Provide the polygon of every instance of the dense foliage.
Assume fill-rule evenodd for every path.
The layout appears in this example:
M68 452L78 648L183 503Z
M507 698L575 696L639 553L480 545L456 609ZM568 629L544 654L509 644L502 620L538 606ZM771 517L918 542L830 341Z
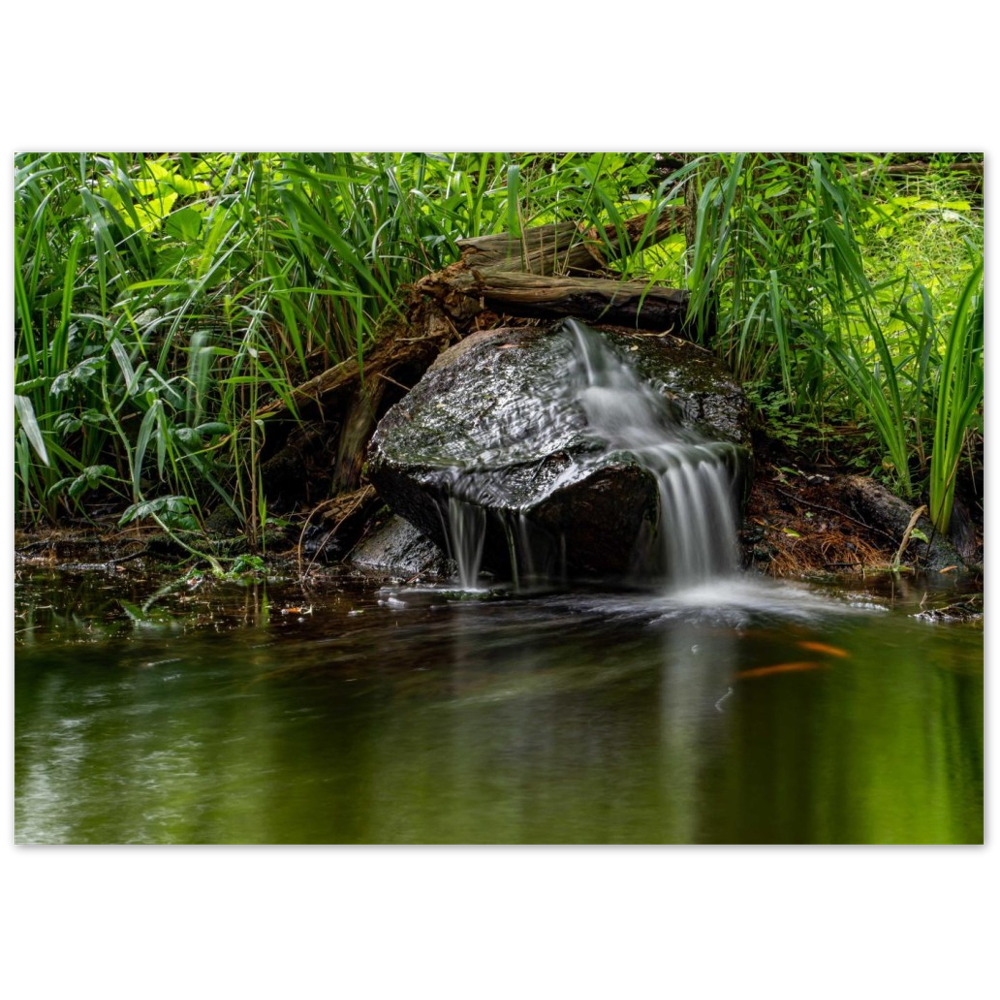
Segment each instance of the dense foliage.
M634 215L689 209L688 225L618 265L622 275L692 289L692 314L706 338L710 313L715 308L718 333L711 344L736 370L773 426L791 445L881 470L906 497L927 493L935 524L946 530L960 464L981 435L983 386L982 209L976 170L954 169L953 157L933 156L925 169L893 174L898 159L888 155L342 154L22 154L15 157L16 475L18 516L28 521L113 510L123 523L149 517L170 528L197 527L207 506L228 505L255 540L269 517L258 468L263 429L255 414L265 399L283 398L308 376L353 354L363 358L383 319L394 314L402 286L458 258L457 239L568 219L593 225L610 245Z

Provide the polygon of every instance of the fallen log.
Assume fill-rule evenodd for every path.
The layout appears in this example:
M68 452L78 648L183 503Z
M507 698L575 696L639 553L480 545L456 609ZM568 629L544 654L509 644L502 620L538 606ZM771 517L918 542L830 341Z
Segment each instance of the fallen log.
M549 224L525 229L520 237L505 233L459 240L458 245L462 253L462 264L483 274L490 272L518 272L537 275L593 275L605 270L609 261L625 258L684 229L685 209L670 207L661 210L658 215L642 214L617 226L608 224L601 233L580 223L566 222Z
M916 161L907 163L889 164L881 164L866 168L853 174L854 178L859 179L878 173L882 173L895 175L940 172L965 172L982 174L984 170L984 165L982 161L971 161L951 163L943 163Z
M595 278L558 278L507 272L473 272L461 275L449 282L451 286L481 300L487 307L500 314L538 318L576 317L585 320L678 334L685 329L689 294L685 291L654 286L644 282L627 282Z
M458 242L464 264L483 273L494 270L505 271L519 271L536 275L569 274L588 274L602 271L607 265L595 231L577 223L565 222L526 229L520 238L505 233L460 240Z

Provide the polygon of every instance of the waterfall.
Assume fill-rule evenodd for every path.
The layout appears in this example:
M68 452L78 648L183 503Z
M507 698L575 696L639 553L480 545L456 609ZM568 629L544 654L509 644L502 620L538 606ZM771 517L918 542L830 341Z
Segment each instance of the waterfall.
M738 447L728 442L715 441L681 424L675 405L617 353L601 334L574 320L566 320L563 332L571 347L564 379L553 388L552 414L572 412L585 418L587 433L602 444L604 456L616 454L646 470L657 483L658 509L655 523L649 523L634 544L631 582L686 587L735 572L737 566L735 484L739 463ZM534 578L557 579L565 575L565 539L554 539L533 525L529 516L520 511L491 515L481 503L490 492L489 477L480 467L475 476L453 469L448 500L438 504L451 558L455 560L462 589L478 590L488 517L501 517L515 589Z
M733 495L738 452L733 444L715 441L681 426L667 398L639 376L634 367L623 361L597 332L571 319L565 325L575 340L579 359L576 373L577 397L587 416L589 427L608 442L609 450L626 452L655 477L658 487L659 506L657 522L651 534L637 548L633 571L637 581L664 578L676 586L686 586L735 571L737 566L736 517Z
M482 507L453 495L448 498L446 508L439 503L439 510L447 543L448 555L456 564L459 585L463 590L470 591L478 590L486 530L486 511Z

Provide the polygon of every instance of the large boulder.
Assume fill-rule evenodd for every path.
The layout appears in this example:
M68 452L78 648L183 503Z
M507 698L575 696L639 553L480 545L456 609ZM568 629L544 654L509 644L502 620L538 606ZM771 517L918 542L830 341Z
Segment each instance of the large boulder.
M383 417L371 441L367 475L390 507L462 562L463 539L471 537L484 566L504 575L531 561L530 571L581 576L620 576L634 569L637 549L657 530L659 506L669 494L642 456L642 444L670 438L681 455L694 451L729 467L732 485L738 492L748 461L747 403L731 374L707 351L672 336L645 335L615 327L600 327L599 333L571 322L543 328L500 329L472 335L440 355L419 383Z

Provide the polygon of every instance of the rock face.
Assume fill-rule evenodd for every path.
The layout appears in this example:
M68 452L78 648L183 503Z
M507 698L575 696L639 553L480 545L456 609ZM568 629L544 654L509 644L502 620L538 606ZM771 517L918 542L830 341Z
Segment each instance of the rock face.
M728 492L740 493L748 462L747 403L731 375L710 353L682 340L605 327L598 332L570 321L549 328L501 329L472 335L439 356L420 382L384 416L370 444L367 475L389 505L462 563L462 553L501 574L520 571L577 576L624 576L635 570L639 551L668 529L657 512L665 505L692 506L690 514L705 535L719 534L721 515L712 513L724 488L710 483L711 498L700 504L696 479L710 467L725 470ZM687 529L674 522L671 531L680 537ZM682 561L677 545L671 560Z
M393 516L384 526L358 546L351 555L350 562L356 567L374 572L406 577L422 576L447 577L453 574L454 567L450 565L440 548L424 536L409 522L398 516Z

